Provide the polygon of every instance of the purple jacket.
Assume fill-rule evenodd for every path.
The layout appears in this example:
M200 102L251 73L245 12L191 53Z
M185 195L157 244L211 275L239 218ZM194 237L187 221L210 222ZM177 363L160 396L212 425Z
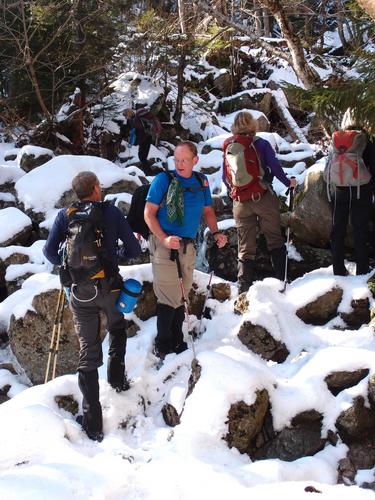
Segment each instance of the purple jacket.
M270 143L266 140L260 137L256 137L254 144L260 159L262 167L265 169L269 169L273 175L277 177L286 187L289 187L290 181L286 176L280 164L275 155L275 153ZM224 182L225 182L224 176L223 178Z

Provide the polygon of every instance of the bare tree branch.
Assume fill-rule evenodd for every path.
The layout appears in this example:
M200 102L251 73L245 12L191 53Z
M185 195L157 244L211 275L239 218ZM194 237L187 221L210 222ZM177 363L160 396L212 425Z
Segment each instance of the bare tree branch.
M229 17L222 14L218 10L213 11L211 7L207 2L203 0L199 0L199 5L205 12L209 13L218 20L234 28L238 31L248 36L250 40L276 56L281 58L292 64L292 60L290 56L284 52L262 39L246 27L230 19Z

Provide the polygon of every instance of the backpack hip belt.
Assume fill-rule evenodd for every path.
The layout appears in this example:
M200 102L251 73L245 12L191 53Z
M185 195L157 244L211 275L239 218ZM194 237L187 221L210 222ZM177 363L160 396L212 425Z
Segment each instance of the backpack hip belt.
M249 197L248 195L245 199L241 199L241 193L234 195L231 194L231 198L235 201L243 202L246 201L251 201L255 203L259 202L264 195L267 191L262 192L264 193L258 192L251 192L253 193L248 192Z

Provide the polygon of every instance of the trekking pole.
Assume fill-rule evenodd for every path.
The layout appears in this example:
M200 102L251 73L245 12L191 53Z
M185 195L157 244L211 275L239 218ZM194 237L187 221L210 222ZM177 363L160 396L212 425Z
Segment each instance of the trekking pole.
M61 287L59 292L56 309L53 326L49 351L47 365L45 374L45 378L44 382L47 383L49 376L52 357L53 357L52 378L53 380L55 377L57 358L57 354L59 345L61 328L63 310L64 306L65 298L65 293L63 287Z
M292 214L294 206L294 189L295 188L291 187L288 189L289 195L288 217L287 222L287 236L286 249L285 266L285 270L283 287L281 291L283 293L286 289L287 282L288 262L288 255L290 243L290 238L291 222ZM291 178L294 179L294 177Z
M213 275L213 271L211 271L209 278L208 284L207 284L205 297L202 310L202 314L200 320L197 332L197 337L199 337L201 333L201 329L202 323L204 316L206 308L207 299L211 289L211 283Z
M191 341L193 353L193 359L196 359L196 354L195 350L194 339L190 326L191 326L189 313L188 302L185 287L184 288L182 273L178 250L172 248L171 253L171 260L174 260L176 263L179 281L181 291L184 303L185 313L186 319L188 326L188 333L191 338Z

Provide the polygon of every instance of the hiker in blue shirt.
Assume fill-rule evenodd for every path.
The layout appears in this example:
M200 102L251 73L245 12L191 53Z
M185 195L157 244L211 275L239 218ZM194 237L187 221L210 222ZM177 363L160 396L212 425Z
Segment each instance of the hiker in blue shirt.
M164 173L157 175L152 183L147 196L145 210L145 220L150 230L149 244L154 280L153 287L158 300L157 309L157 335L155 339L155 354L162 359L169 353L180 353L188 347L183 339L182 327L184 318L184 309L183 300L176 263L171 260L171 251L177 251L181 267L183 285L187 296L192 285L196 254L194 243L202 214L219 248L223 247L227 242L227 237L218 230L216 217L212 205L212 201L207 178L200 173L198 178L193 172L193 167L198 163L198 156L196 146L188 141L180 143L175 149L174 158L176 168L173 180L169 180L168 174Z
M118 393L130 387L126 379L125 364L126 338L126 326L123 314L116 309L116 302L122 286L122 279L119 273L118 260L136 257L140 254L141 248L130 227L118 208L108 203L101 203L102 194L99 181L95 174L89 171L80 173L72 180L72 187L80 202L60 211L56 217L43 251L48 260L55 265L63 265L61 247L69 233L69 222L74 213L82 213L84 208L100 210L101 218L96 220L102 222L103 239L96 245L105 251L98 250L98 260L101 270L93 276L74 283L70 296L70 305L80 345L78 368L78 383L83 396L83 407L82 427L90 439L99 441L103 439L102 411L99 399L98 367L103 364L100 331L100 312L103 312L107 320L107 327L109 334L107 377L109 383ZM73 277L68 265L66 278ZM118 249L118 240L123 241L123 246ZM80 254L86 255L83 249Z

